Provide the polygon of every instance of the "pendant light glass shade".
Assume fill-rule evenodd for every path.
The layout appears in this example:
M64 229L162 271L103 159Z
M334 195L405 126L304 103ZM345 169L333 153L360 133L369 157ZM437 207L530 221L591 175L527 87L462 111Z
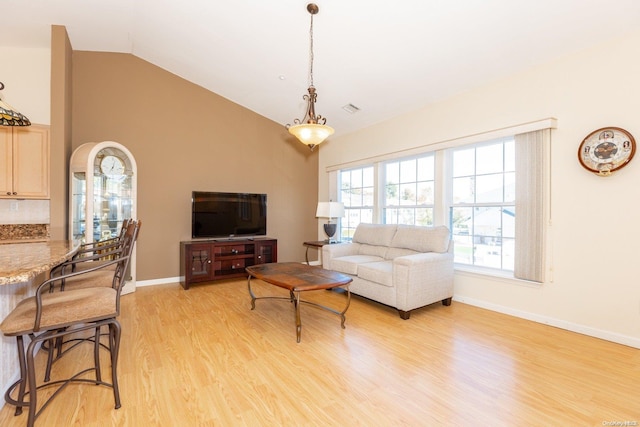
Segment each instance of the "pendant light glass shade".
M25 116L6 103L0 98L0 126L30 126L31 124L30 120ZM4 84L0 81L0 90L4 89Z
M315 146L321 143L328 137L334 133L334 129L326 125L316 124L300 124L298 125L290 126L288 129L290 133L294 135L299 141L307 145L312 149Z

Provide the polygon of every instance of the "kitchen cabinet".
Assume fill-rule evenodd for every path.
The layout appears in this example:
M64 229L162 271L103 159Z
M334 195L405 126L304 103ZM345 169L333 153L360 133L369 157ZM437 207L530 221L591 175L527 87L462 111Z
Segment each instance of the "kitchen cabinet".
M49 126L32 125L25 127L14 127L0 126L0 198L7 199L48 199L50 194L49 164L50 160L50 151Z

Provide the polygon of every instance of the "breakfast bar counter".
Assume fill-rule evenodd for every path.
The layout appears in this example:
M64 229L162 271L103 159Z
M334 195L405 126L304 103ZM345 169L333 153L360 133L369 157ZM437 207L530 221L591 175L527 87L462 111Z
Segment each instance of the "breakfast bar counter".
M79 248L79 242L59 240L50 240L48 241L36 241L16 243L0 243L0 322L8 315L21 300L33 295L37 286L46 278L50 269L73 256ZM16 380L19 374L19 370L15 338L3 336L0 332L0 393L4 393L8 386Z
M42 273L48 271L54 266L59 264L69 258L77 251L79 243L63 240L0 244L0 285L4 285L27 282Z

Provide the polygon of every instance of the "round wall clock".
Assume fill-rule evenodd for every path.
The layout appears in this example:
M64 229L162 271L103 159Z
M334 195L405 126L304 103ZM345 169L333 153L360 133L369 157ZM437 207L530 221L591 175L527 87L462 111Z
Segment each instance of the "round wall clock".
M628 164L634 156L636 147L635 141L632 135L625 130L617 127L608 127L596 130L591 133L583 140L578 149L578 158L582 166L589 171L595 173L600 176L609 176L611 173L620 169Z
M111 155L107 155L101 160L100 166L102 173L109 176L118 176L123 174L125 170L125 166L123 161L118 157Z

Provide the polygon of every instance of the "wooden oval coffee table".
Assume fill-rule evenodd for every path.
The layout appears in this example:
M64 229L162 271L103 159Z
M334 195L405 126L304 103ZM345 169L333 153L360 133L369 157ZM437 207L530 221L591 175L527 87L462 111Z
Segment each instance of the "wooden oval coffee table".
M256 265L245 268L248 274L248 288L251 299L251 309L255 310L255 300L260 299L280 299L292 302L295 308L297 343L301 341L301 329L300 304L303 303L318 307L341 316L341 327L345 329L345 314L350 304L350 297L349 284L353 281L349 276L322 268L299 263L290 262L288 263L273 263ZM312 302L299 299L301 292L331 289L344 286L347 294L347 300L345 308L341 311ZM289 298L276 296L256 297L251 288L251 278L259 279L267 283L289 290Z

